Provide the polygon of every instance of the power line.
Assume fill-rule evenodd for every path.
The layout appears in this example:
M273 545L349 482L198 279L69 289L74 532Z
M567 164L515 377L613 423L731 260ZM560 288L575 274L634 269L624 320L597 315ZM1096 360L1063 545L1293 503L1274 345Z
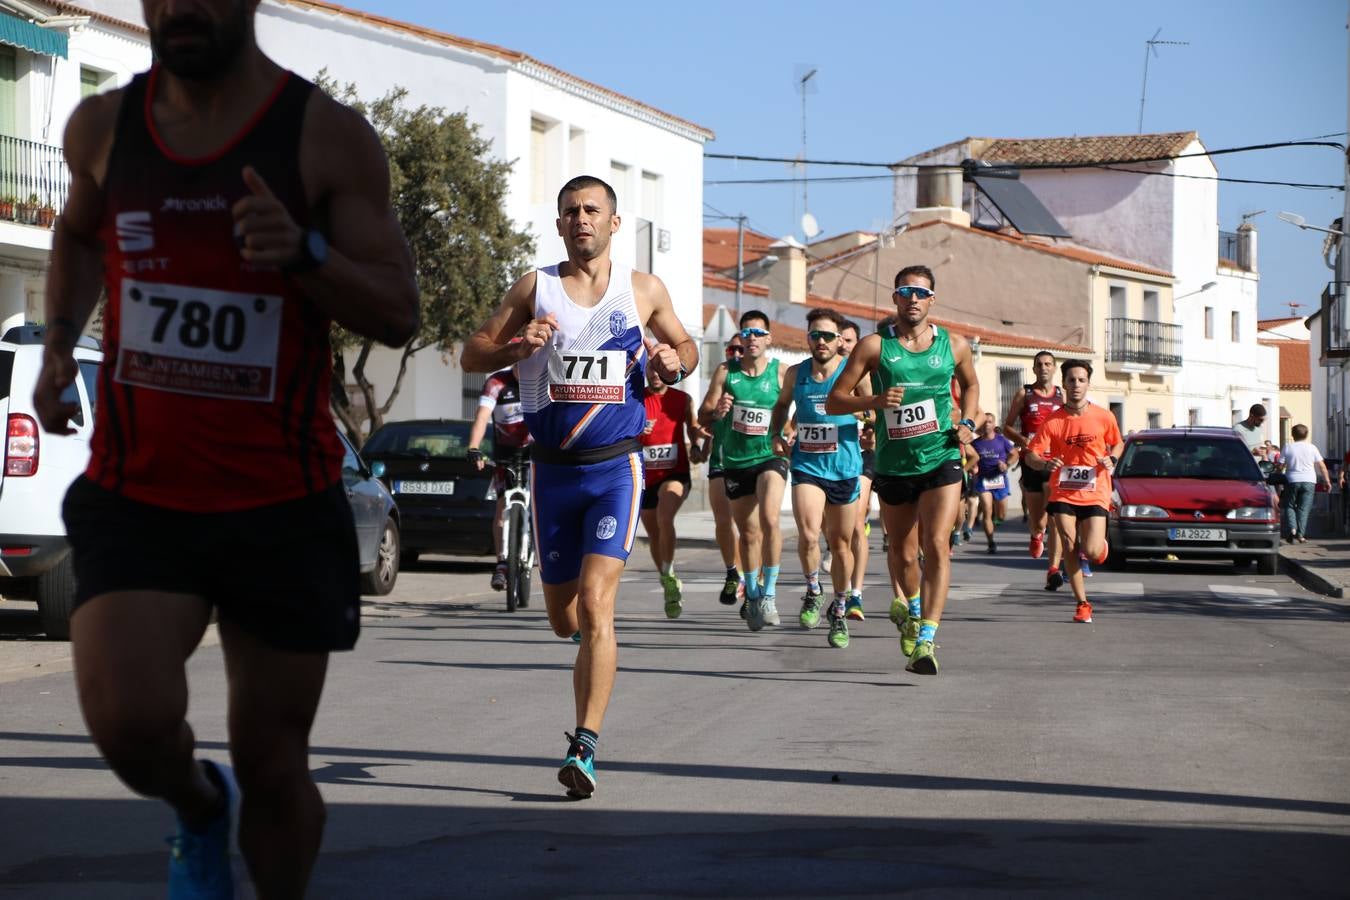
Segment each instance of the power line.
M1245 179L1222 176L1211 176L1119 168L1117 164L1096 163L1071 166L1074 168L1093 168L1144 175L1207 180L1221 182L1293 187L1311 189L1345 190L1345 185L1301 183L1271 180ZM827 176L808 178L811 183L853 183L886 180L904 177L916 177L916 173L895 173L891 175L854 176ZM797 184L802 180L798 178L767 178L763 179L715 179L702 182L707 186Z
M880 167L889 168L895 165L894 163L827 160L816 160L808 159L804 160L799 157L790 158L758 156L735 154L705 153L704 158L709 159L719 159L754 162L764 162L787 163L801 165L826 165L860 167Z
M1205 180L1233 183L1253 184L1273 186L1283 186L1310 189L1320 189L1345 190L1345 185L1300 183L1237 178L1218 176L1208 176L1166 172L1152 172L1144 170L1125 169L1109 165L1100 165L1102 169L1136 174Z

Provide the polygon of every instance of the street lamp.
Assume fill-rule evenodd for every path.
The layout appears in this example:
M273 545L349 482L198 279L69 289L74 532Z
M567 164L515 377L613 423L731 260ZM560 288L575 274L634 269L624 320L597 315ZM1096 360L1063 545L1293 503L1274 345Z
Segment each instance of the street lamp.
M1174 301L1210 290L1218 285L1218 281L1210 281L1205 283L1198 289L1178 296L1174 296Z
M1306 220L1303 216L1296 214L1282 211L1278 213L1278 218L1303 230L1312 230L1338 236L1345 236L1345 232L1343 231L1311 225L1307 224Z

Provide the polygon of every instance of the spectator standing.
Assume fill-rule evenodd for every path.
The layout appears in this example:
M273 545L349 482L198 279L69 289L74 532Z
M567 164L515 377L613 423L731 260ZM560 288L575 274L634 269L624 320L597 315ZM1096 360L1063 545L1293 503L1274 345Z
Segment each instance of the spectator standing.
M1281 501L1284 535L1290 542L1307 543L1307 525L1317 483L1330 483L1329 473L1321 453L1308 439L1308 427L1300 424L1294 426L1291 431L1292 441L1283 448L1282 455L1287 482L1281 496Z

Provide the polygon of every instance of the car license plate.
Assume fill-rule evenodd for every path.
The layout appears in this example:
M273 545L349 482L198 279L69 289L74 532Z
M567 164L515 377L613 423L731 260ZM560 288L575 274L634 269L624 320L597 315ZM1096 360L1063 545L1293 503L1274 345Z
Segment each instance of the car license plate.
M1168 529L1168 540L1181 541L1225 542L1227 538L1226 530L1214 528L1179 527Z
M435 494L450 495L454 494L455 481L414 481L402 480L395 483L395 492L405 494Z

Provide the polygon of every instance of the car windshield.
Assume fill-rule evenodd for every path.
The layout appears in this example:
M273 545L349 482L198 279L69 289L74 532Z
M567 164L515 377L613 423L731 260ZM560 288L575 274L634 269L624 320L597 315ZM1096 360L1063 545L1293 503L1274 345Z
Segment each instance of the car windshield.
M388 423L373 433L362 448L362 455L368 458L374 456L408 456L422 458L466 459L471 423L466 421L444 421L440 422L416 422ZM484 437L480 448L485 456L492 457L491 436Z
M1187 435L1183 436L1132 440L1126 448L1115 473L1119 477L1181 478L1224 480L1262 481L1263 477L1257 463L1241 441Z

